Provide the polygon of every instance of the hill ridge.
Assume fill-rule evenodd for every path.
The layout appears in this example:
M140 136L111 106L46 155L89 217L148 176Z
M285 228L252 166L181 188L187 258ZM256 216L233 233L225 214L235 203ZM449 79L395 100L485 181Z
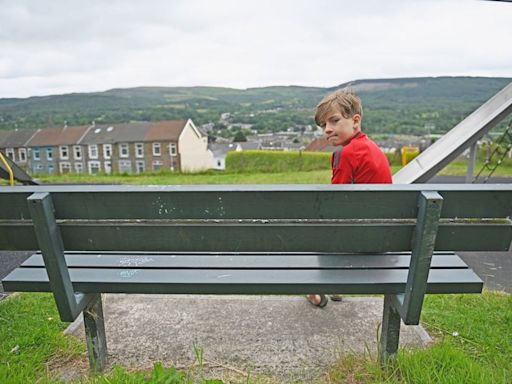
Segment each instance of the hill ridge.
M295 85L279 85L243 89L207 86L182 87L144 86L128 88L115 88L99 92L78 93L0 99L0 129L29 128L43 128L49 126L78 125L90 124L94 119L97 123L116 123L137 120L167 120L191 118L199 125L212 122L222 129L231 123L251 124L258 132L269 132L313 124L312 116L316 105L321 98L333 90L348 86L354 89L362 98L365 110L364 125L372 133L421 133L426 123L434 124L437 134L446 131L510 82L512 78L468 76L435 76L425 77L360 79L325 88ZM230 113L229 121L220 121L221 114Z

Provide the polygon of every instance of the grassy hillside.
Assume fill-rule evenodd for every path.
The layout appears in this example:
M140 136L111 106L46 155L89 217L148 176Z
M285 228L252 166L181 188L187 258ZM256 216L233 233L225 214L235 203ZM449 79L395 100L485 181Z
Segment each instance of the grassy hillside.
M0 99L0 129L27 128L40 128L48 126L62 126L66 120L69 125L87 124L94 120L98 123L110 123L134 120L157 120L186 118L190 117L197 123L218 122L221 113L228 112L233 113L231 123L251 123L260 132L277 131L291 126L313 124L312 116L315 106L324 95L335 89L346 86L353 87L363 99L365 116L364 127L369 133L423 133L426 122L436 125L431 132L441 133L446 131L512 80L508 78L439 77L435 78L416 78L359 80L330 88L288 86L253 88L244 90L214 87L144 87L124 89L113 89L105 92L68 94L18 99Z
M512 79L494 78L480 78L458 77L456 78L437 78L397 79L391 82L385 80L356 82L355 88L362 87L360 94L366 107L364 124L373 132L414 133L425 133L424 127L426 123L434 123L433 133L445 133L510 82ZM389 87L365 90L364 86L370 84L381 84L388 83Z

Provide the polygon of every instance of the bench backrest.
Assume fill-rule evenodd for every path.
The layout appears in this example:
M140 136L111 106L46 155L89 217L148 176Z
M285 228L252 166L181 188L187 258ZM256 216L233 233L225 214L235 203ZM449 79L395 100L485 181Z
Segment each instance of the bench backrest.
M418 205L423 191L436 191L442 196L442 210L435 245L436 250L478 251L482 250L505 251L509 249L512 236L512 185L266 185L184 186L52 186L0 187L0 250L39 250L27 200L34 192L46 192L50 194L65 250L98 251L118 250L122 251L233 252L362 252L410 251L418 214Z
M65 260L64 251L143 251L208 252L215 257L215 252L363 252L412 251L404 292L391 297L394 306L406 324L418 324L427 283L433 250L508 250L512 237L512 185L371 185L239 186L224 186L149 187L101 186L5 187L0 189L0 249L24 250L41 249L50 285L62 319L71 322L92 299L94 295L75 292Z

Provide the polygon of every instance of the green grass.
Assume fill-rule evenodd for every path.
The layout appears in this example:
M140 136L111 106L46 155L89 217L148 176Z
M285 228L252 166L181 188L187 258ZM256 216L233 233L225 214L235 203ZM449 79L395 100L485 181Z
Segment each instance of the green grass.
M330 184L331 171L327 169L322 170L296 171L277 172L271 171L238 171L228 172L209 171L198 173L178 173L167 171L128 175L77 175L73 174L67 175L40 175L37 179L40 183L47 184L120 184L143 185L175 185L198 184L316 184ZM465 176L467 169L466 161L453 162L441 171L439 175ZM493 176L512 177L512 161L507 160L497 168ZM480 160L475 167L475 175L481 168L483 164ZM401 167L394 164L391 168L393 174L397 172ZM7 180L0 180L0 185L7 185ZM488 176L488 172L483 172L482 177Z
M52 176L45 176L38 179L41 183L80 183L103 184L122 184L145 185L176 185L199 184L261 184L265 183L272 184L316 184L329 183L330 179L330 171L326 170L321 171L299 172L273 173L220 173L212 171L199 173L185 173L161 172L152 174L132 175L74 175Z
M377 383L417 383L421 384L496 383L512 383L512 295L495 292L485 292L481 295L427 295L422 314L422 323L436 342L432 347L424 350L411 349L400 351L396 366L392 370L382 371L375 360L368 357L351 355L341 360L330 373L330 382Z
M321 170L286 172L225 172L209 171L198 173L178 173L167 171L152 173L125 175L77 175L73 174L65 175L40 176L36 179L43 184L120 184L143 185L176 185L199 184L313 184L330 184L331 170ZM465 162L454 162L440 172L440 175L465 176L467 167ZM499 166L493 176L512 177L512 163ZM399 170L401 166L392 166L391 169L393 174ZM480 169L481 163L477 163L475 174ZM0 180L0 185L7 185L6 180ZM482 177L488 174L483 172Z
M62 332L68 324L60 322L60 320L51 294L20 294L0 301L0 383L20 383L47 382L47 368L54 362L70 361L79 357L86 348L74 338L64 336Z
M323 152L282 151L268 151L255 150L251 151L233 151L228 153L226 159L226 169L232 172L239 172L246 173L247 171L268 172L297 172L306 171L323 170L329 167L331 154Z
M341 359L318 383L423 383L427 384L490 383L512 383L512 295L485 291L482 295L427 295L422 316L422 323L436 340L434 345L424 350L410 349L400 351L396 366L382 371L373 356L349 355ZM52 296L48 294L20 294L0 302L0 383L59 383L52 375L54 367L65 362L72 363L77 360L85 361L84 345L73 338L62 335L62 331L67 324L59 321ZM196 367L185 370L177 370L172 367L163 367L157 363L151 371L132 372L119 367L106 374L80 380L80 384L168 383L172 384L207 383L221 383L221 381L208 380L203 376L201 352L196 351L197 361ZM260 377L245 378L239 377L232 382L249 383L269 383L274 381Z
M454 161L442 170L439 174L448 176L465 176L467 172L467 163L463 161ZM508 161L497 167L492 176L501 177L512 177L512 162ZM478 161L475 165L473 175L476 176L478 172L482 169L484 163L482 161ZM484 170L481 175L482 179L490 174L488 170Z
M497 379L505 376L512 383L512 296L498 293L487 293L483 295L462 295L450 296L444 295L428 297L425 308L424 322L429 331L441 338L449 345L462 351L473 361L482 363L482 366L491 368ZM444 316L446 312L450 312L450 316Z
M184 174L169 172L161 172L152 174L130 175L73 175L51 176L42 176L38 178L38 181L44 184L119 184L146 185L176 185L199 184L330 184L331 170L317 170L315 171L293 172L263 173L259 172L237 173L222 173L211 171L192 174ZM394 166L391 171L396 172L399 168Z
M151 372L128 372L122 368L116 367L113 369L111 374L99 376L83 381L92 384L140 384L151 383L174 384L192 384L194 379L186 373L178 371L172 367L168 368L162 366L161 364L157 363ZM202 380L201 383L207 384L208 383L215 384L215 381Z

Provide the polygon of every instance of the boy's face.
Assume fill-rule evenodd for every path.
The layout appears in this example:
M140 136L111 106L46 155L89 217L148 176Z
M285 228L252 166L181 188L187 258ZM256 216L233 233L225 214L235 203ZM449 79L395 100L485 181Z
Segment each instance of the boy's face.
M327 116L325 124L322 128L330 144L334 146L345 145L360 129L361 116L358 113L351 117L345 118L338 110L332 110Z

